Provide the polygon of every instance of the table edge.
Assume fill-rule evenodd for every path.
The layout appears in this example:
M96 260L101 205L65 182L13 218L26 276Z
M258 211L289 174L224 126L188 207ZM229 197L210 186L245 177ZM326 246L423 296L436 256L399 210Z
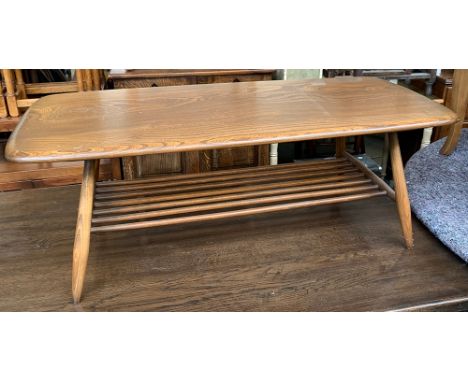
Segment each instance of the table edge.
M175 153L241 147L280 143L294 142L308 140L378 134L412 130L449 125L457 122L457 116L453 112L453 118L444 120L440 120L433 122L425 122L394 126L390 127L379 127L345 131L341 132L326 132L287 136L286 135L278 138L265 138L253 139L246 141L232 141L207 144L182 145L179 147L151 147L140 149L131 149L119 151L113 150L109 151L73 153L63 153L40 156L36 155L25 155L20 151L13 149L16 132L20 130L16 128L7 143L5 150L5 158L9 161L19 163L32 163L87 160L98 159L118 158L132 156Z

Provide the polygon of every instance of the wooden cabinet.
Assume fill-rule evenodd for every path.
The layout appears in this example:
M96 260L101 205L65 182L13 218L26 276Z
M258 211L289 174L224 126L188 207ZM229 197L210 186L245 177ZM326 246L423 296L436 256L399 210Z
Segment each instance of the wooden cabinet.
M183 173L192 173L231 168L264 165L269 164L269 145L255 146L183 153L149 155L123 158L122 162L123 178L131 179L160 174ZM237 82L272 80L276 70L266 69L241 69L233 70L227 69L219 70L178 69L174 70L130 70L123 73L110 72L108 87L117 89L124 88L154 87Z

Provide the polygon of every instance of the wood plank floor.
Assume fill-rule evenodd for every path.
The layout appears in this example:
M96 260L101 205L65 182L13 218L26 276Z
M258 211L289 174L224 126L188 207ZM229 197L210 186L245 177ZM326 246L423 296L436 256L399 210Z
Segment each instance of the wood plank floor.
M468 267L434 238L415 220L415 255L409 255L404 247L395 206L391 200L383 197L364 201L198 224L185 225L126 232L94 234L82 304L74 306L71 299L71 256L79 188L74 186L0 193L0 311L301 311L461 310L468 310Z

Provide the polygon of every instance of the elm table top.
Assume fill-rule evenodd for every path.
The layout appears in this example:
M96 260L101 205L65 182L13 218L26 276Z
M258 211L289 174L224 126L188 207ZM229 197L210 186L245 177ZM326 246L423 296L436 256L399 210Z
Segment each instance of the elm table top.
M7 159L18 162L42 162L92 159L199 150L368 134L407 130L451 124L456 120L456 115L448 109L410 90L377 78L345 77L331 79L246 82L136 89L126 89L73 93L47 96L34 103L24 116L10 138L5 151Z

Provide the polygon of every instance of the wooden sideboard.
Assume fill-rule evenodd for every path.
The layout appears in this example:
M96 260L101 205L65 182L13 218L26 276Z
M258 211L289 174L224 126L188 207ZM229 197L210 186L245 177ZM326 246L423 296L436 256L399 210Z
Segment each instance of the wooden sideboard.
M195 173L221 169L265 165L269 163L269 145L259 145L255 146L182 153L159 154L122 158L122 171L124 179L131 179L160 174L183 173ZM108 87L116 89L129 88L139 88L224 83L273 80L276 70L268 69L238 69L234 70L228 69L173 69L169 70L161 69L145 70L128 70L123 73L111 71L108 80Z

